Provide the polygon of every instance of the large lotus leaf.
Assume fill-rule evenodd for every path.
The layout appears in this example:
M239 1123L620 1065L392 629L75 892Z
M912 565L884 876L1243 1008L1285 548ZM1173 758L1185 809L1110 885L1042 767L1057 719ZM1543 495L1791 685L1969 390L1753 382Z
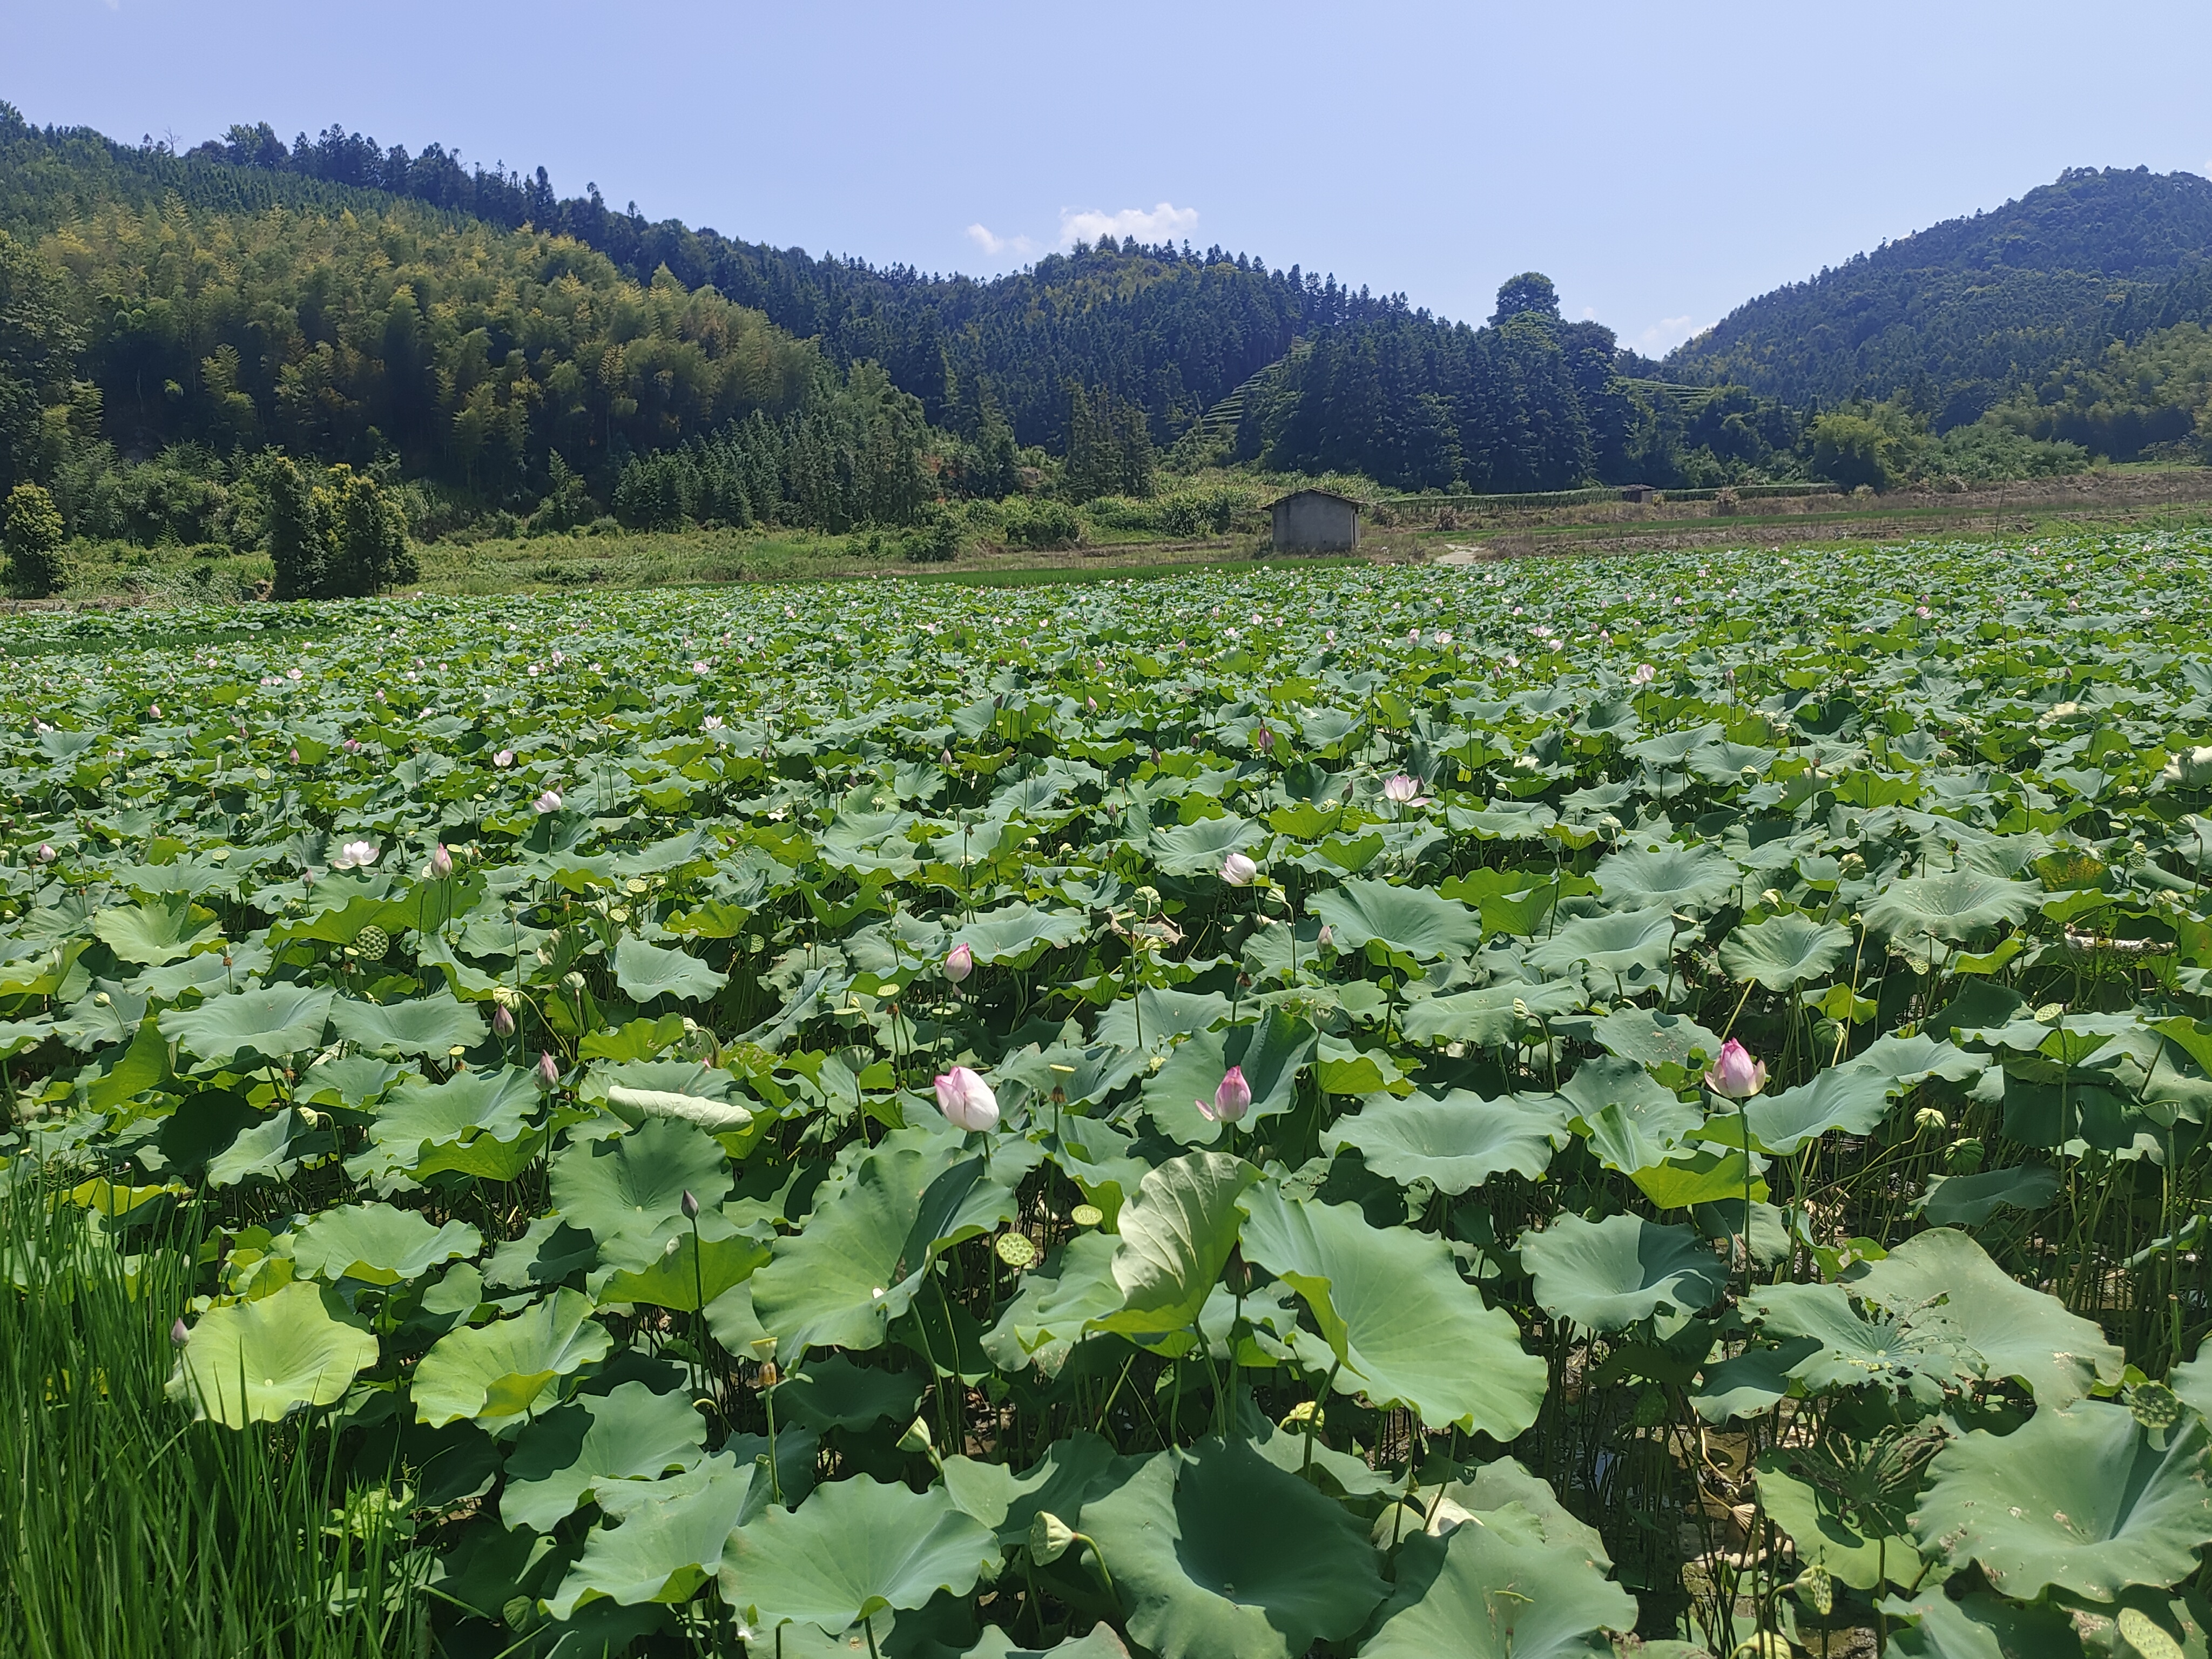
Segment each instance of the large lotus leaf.
M295 1111L281 1108L270 1116L238 1132L223 1150L209 1158L204 1170L208 1185L221 1189L252 1180L289 1181L297 1170L301 1160L312 1151L329 1151L335 1143L328 1132L301 1133L300 1118Z
M890 1418L903 1424L913 1418L926 1384L915 1374L860 1365L839 1357L812 1361L804 1371L788 1376L774 1390L778 1421L800 1424L819 1431L866 1428Z
M1905 1087L1879 1067L1858 1060L1818 1072L1810 1083L1776 1094L1758 1096L1744 1103L1742 1113L1758 1146L1778 1156L1791 1156L1807 1141L1835 1129L1859 1136L1873 1130L1887 1115L1890 1100Z
M1936 1390L1970 1381L1978 1372L1972 1359L1942 1331L1918 1331L1909 1322L1856 1310L1843 1286L1832 1284L1784 1284L1757 1288L1744 1299L1744 1309L1771 1339L1809 1338L1819 1345L1792 1364L1788 1374L1814 1391L1877 1383L1892 1388L1916 1389L1920 1398L1941 1398Z
M2199 1353L2191 1362L2172 1368L2168 1378L2169 1384L2184 1402L2202 1414L2212 1419L2212 1350L2200 1346Z
M1867 929L1907 945L1930 938L1948 944L1971 943L1987 937L2006 923L2019 923L2035 911L2048 896L2039 883L2012 880L1967 867L1936 875L1911 878L1893 883L1864 908Z
M666 994L682 1000L711 1000L728 981L728 975L681 950L655 946L634 935L625 934L618 940L614 955L615 981L623 992L642 1005Z
M568 1619L580 1607L604 1598L623 1606L687 1601L714 1572L726 1540L746 1510L758 1472L752 1465L729 1462L727 1452L665 1480L605 1482L594 1489L601 1510L619 1524L593 1529L547 1607L556 1619Z
M1607 1332L1622 1329L1665 1307L1681 1313L1707 1307L1725 1286L1723 1266L1711 1246L1688 1228L1659 1225L1631 1215L1613 1215L1595 1224L1570 1213L1542 1230L1522 1232L1517 1246L1523 1264L1533 1273L1534 1299L1548 1312L1593 1331Z
M1734 1417L1752 1417L1771 1410L1797 1386L1793 1374L1801 1362L1820 1352L1822 1345L1816 1338L1790 1338L1774 1346L1755 1346L1727 1360L1709 1360L1702 1368L1701 1382L1689 1395L1692 1405L1706 1421L1717 1424Z
M1864 1592L1880 1587L1886 1570L1893 1583L1908 1587L1920 1576L1921 1562L1917 1547L1908 1537L1862 1532L1835 1492L1790 1473L1788 1455L1771 1452L1758 1460L1757 1493L1770 1518L1789 1535L1802 1563L1822 1566L1844 1583Z
M1980 1225L2002 1206L2029 1210L2042 1209L2055 1196L2059 1183L2057 1171L2047 1165L2027 1164L1979 1172L1970 1176L1933 1176L1920 1207L1924 1218L1937 1226Z
M1128 1650L1110 1626L1101 1622L1083 1637L1068 1638L1047 1650L1024 1646L996 1626L987 1626L978 1642L958 1659L1129 1659Z
M1470 1091L1453 1090L1440 1098L1419 1092L1401 1099L1379 1093L1369 1096L1360 1112L1338 1121L1323 1138L1330 1151L1346 1144L1358 1147L1367 1167L1405 1186L1425 1178L1443 1193L1455 1196L1479 1187L1493 1174L1507 1170L1533 1181L1543 1175L1555 1151L1569 1139L1565 1103L1557 1096L1508 1096L1491 1100Z
M1632 1180L1652 1203L1662 1210L1692 1207L1704 1203L1763 1203L1770 1193L1751 1155L1742 1151L1708 1147L1700 1149L1678 1149L1658 1162L1628 1170ZM1611 1107L1602 1117L1611 1119L1619 1109Z
M1505 982L1411 1002L1405 1010L1400 1025L1407 1042L1420 1044L1456 1041L1486 1049L1510 1042L1529 1021L1571 1012L1581 1000L1580 988L1567 981L1555 981L1535 984Z
M960 1456L945 1458L941 1471L946 1491L958 1507L991 1528L1003 1546L1022 1543L1038 1512L1049 1513L1076 1527L1084 1507L1091 1499L1113 1489L1139 1461L1121 1458L1105 1439L1085 1429L1069 1437L1052 1442L1036 1464L1019 1476L1005 1465Z
M2009 1597L2031 1601L2050 1585L2106 1602L2130 1585L2168 1586L2191 1578L2197 1568L2197 1551L2212 1540L2212 1485L2207 1485L2207 1425L2194 1417L2165 1434L2158 1447L2125 1407L2085 1401L2063 1411L2041 1407L2022 1428L2002 1437L1978 1430L1950 1443L1935 1458L1913 1525L1925 1548L1959 1565L1973 1559L1993 1587Z
M705 1421L681 1391L659 1395L641 1382L622 1382L604 1396L583 1395L537 1416L520 1433L507 1460L499 1510L502 1524L546 1533L592 1498L599 1486L623 1480L656 1480L666 1474L695 1468L704 1457Z
M188 894L173 892L128 906L101 910L93 920L93 933L124 961L150 968L187 957L199 946L220 941L221 931L213 912L194 907Z
M365 1284L385 1285L413 1279L447 1261L475 1255L483 1247L483 1237L474 1226L455 1220L435 1226L419 1212L381 1204L342 1206L318 1213L295 1233L291 1252L297 1270L304 1275L335 1281L349 1278Z
M1374 941L1420 961L1468 955L1480 948L1483 939L1480 913L1431 889L1395 885L1383 880L1356 879L1312 896L1306 908L1329 927L1337 949L1358 950Z
M483 1018L448 994L439 994L384 1006L341 998L332 1005L331 1020L334 1034L367 1050L389 1054L446 1056L455 1048L472 1048L485 1039Z
M1192 992L1140 987L1135 996L1115 1001L1100 1013L1096 1033L1100 1044L1129 1053L1164 1050L1176 1037L1205 1030L1231 1017L1231 1000L1216 992Z
M1111 1267L1123 1302L1120 1310L1097 1322L1101 1328L1128 1335L1176 1331L1193 1325L1219 1279L1238 1237L1238 1199L1260 1175L1249 1163L1223 1153L1195 1152L1169 1160L1143 1176L1138 1191L1124 1204L1119 1220L1120 1242Z
M543 1148L544 1137L526 1121L541 1099L533 1078L520 1068L503 1067L495 1071L464 1071L439 1084L412 1075L405 1077L379 1107L368 1129L372 1149L349 1160L348 1170L360 1178L398 1170L424 1175L440 1168L457 1168L492 1179L510 1179ZM489 1159L500 1173L487 1173L473 1166Z
M1650 1067L1673 1067L1683 1072L1696 1072L1720 1054L1723 1040L1691 1017L1643 1007L1620 1007L1590 1022L1588 1035L1615 1057L1631 1060Z
M1703 910L1733 891L1743 879L1742 872L1723 854L1711 846L1687 847L1670 843L1655 848L1629 847L1601 860L1595 872L1604 899L1616 908L1647 908L1656 906L1675 910Z
M1046 951L1067 945L1084 937L1089 927L1087 917L1080 911L1048 910L1019 902L979 914L952 931L953 942L967 944L977 963L1024 968L1035 963Z
M1695 939L1695 930L1679 922L1667 906L1571 919L1527 953L1528 966L1550 977L1564 977L1583 969L1632 985L1664 980L1674 950Z
M1823 977L1849 958L1852 949L1852 934L1843 926L1789 912L1734 931L1721 944L1718 953L1722 969L1739 981L1753 981L1771 991L1784 992Z
M1914 1621L1893 1628L1889 1650L1905 1659L2083 1659L2084 1647L2067 1610L2046 1604L2011 1602L1986 1590L1975 1590L1954 1601L1938 1587L1908 1604L1896 1597L1885 1605L1889 1615Z
M1154 864L1165 875L1185 878L1217 873L1231 852L1251 852L1272 839L1266 825L1231 814L1152 831L1147 846Z
M633 1087L612 1083L606 1087L606 1103L615 1115L635 1127L649 1116L682 1120L716 1135L741 1133L750 1127L753 1115L750 1109L705 1096L670 1091Z
M1428 1530L1440 1533L1449 1518L1441 1504L1447 1499L1477 1518L1516 1507L1540 1527L1547 1547L1554 1551L1569 1553L1601 1570L1610 1571L1613 1564L1597 1530L1573 1516L1563 1504L1551 1484L1509 1455L1482 1465L1469 1480L1449 1481L1437 1490Z
M741 1231L719 1211L703 1210L696 1227L679 1226L664 1237L659 1250L645 1266L603 1268L588 1279L599 1305L642 1304L689 1313L709 1305L746 1280L770 1259L770 1245ZM617 1253L629 1259L629 1252L617 1246Z
M794 1511L771 1507L730 1534L720 1555L718 1582L725 1605L748 1609L748 1624L767 1632L785 1622L806 1622L834 1636L886 1609L921 1607L940 1591L964 1596L972 1590L985 1565L998 1558L998 1544L989 1527L957 1508L941 1486L920 1493L862 1475L817 1487Z
M1679 1140L1704 1121L1705 1113L1698 1104L1683 1101L1676 1092L1656 1081L1640 1060L1608 1054L1587 1060L1560 1085L1559 1093L1583 1119L1593 1120L1608 1107L1620 1107L1625 1120L1642 1123L1655 1138L1665 1141Z
M333 1292L309 1282L294 1281L260 1298L213 1308L191 1329L169 1386L191 1401L195 1414L237 1429L250 1421L277 1421L299 1407L329 1405L343 1396L359 1372L377 1364L380 1346Z
M1553 1655L1605 1659L1615 1650L1604 1631L1632 1631L1638 1620L1637 1601L1589 1561L1570 1550L1515 1542L1501 1529L1480 1522L1456 1526L1443 1535L1419 1534L1401 1547L1394 1563L1395 1587L1373 1621L1372 1632L1358 1650L1363 1659L1551 1659Z
M160 1017L160 1030L187 1052L210 1063L225 1063L247 1054L279 1060L321 1043L335 993L289 983L210 997L193 1009L172 1009Z
M2027 1382L2039 1407L2063 1407L2087 1394L2097 1382L2118 1381L2124 1362L2121 1351L2105 1340L2097 1325L2069 1312L2057 1298L2016 1282L1998 1267L1974 1240L1957 1229L1923 1231L1854 1273L1854 1292L1906 1318L1916 1331L1942 1335L1976 1357L1988 1378L2017 1377Z
M1018 1293L1005 1305L998 1322L983 1338L984 1352L1002 1369L1012 1373L1033 1363L1049 1374L1057 1371L1088 1327L1115 1314L1123 1307L1123 1293L1114 1275L1114 1260L1120 1246L1116 1236L1101 1231L1078 1234L1054 1249L1041 1267L1024 1275Z
M1085 1505L1083 1528L1096 1539L1127 1614L1128 1634L1161 1659L1300 1659L1316 1641L1340 1641L1359 1629L1386 1589L1364 1526L1345 1507L1264 1458L1246 1442L1208 1439L1184 1451L1158 1453L1113 1492Z
M1270 1010L1264 1019L1195 1032L1176 1048L1163 1067L1146 1079L1141 1092L1146 1109L1160 1129L1184 1145L1211 1144L1223 1138L1226 1126L1207 1120L1195 1103L1201 1099L1210 1103L1228 1068L1238 1066L1253 1095L1247 1123L1287 1111L1293 1106L1298 1072L1313 1056L1316 1037L1313 1026L1279 1010Z
M434 1343L416 1367L410 1387L417 1420L434 1427L464 1418L491 1419L518 1415L532 1408L558 1378L605 1357L612 1344L606 1328L592 1320L592 1298L564 1287L514 1317L451 1331Z
M1364 1395L1379 1407L1409 1407L1435 1431L1451 1425L1509 1441L1534 1423L1547 1388L1544 1362L1522 1350L1517 1326L1507 1313L1486 1307L1480 1291L1460 1278L1449 1247L1436 1237L1404 1228L1382 1230L1369 1225L1358 1206L1287 1198L1271 1182L1244 1196L1243 1254L1290 1285L1307 1303L1329 1346L1342 1362L1336 1391Z
M569 1224L589 1231L599 1245L602 1260L620 1267L641 1269L654 1263L677 1231L690 1231L680 1211L687 1190L705 1207L719 1205L730 1186L728 1158L718 1143L697 1127L672 1117L650 1117L636 1129L623 1134L572 1143L552 1160L551 1188L555 1207Z
M1015 1216L1014 1193L991 1177L981 1158L966 1158L955 1138L905 1130L861 1158L850 1176L823 1189L802 1231L775 1241L774 1259L753 1276L752 1287L756 1315L790 1359L811 1345L863 1350L882 1346L889 1321L905 1313L938 1255L950 1245L1011 1222Z

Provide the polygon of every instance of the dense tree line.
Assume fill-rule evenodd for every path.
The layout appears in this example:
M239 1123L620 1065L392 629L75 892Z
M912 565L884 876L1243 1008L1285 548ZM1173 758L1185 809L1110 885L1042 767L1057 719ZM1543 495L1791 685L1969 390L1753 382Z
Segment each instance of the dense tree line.
M2130 343L2178 322L2212 320L2212 183L2193 174L2078 168L1994 210L1944 222L1752 301L1667 359L1666 372L1677 380L1734 382L1800 405L1903 394L1944 429L1973 422L1995 405L2077 363L2094 363L2112 343Z

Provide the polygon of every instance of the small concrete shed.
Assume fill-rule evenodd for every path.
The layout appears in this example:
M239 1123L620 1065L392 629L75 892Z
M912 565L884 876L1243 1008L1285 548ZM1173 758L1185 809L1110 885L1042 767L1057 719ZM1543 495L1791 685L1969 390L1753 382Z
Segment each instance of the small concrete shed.
M1277 553L1340 553L1356 551L1358 544L1360 503L1353 499L1318 489L1303 489L1279 499L1271 504L1272 547Z

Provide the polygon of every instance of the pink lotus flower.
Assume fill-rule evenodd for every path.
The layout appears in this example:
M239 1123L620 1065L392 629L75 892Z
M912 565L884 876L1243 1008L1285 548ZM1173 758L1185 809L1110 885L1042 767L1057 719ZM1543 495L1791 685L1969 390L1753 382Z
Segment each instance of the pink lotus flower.
M939 1109L949 1123L965 1131L988 1133L998 1127L1000 1113L994 1094L981 1076L965 1066L957 1066L933 1079Z
M536 1079L542 1088L550 1090L557 1087L561 1078L560 1067L550 1052L542 1052L535 1070Z
M946 980L955 985L963 982L972 973L974 967L973 953L968 943L963 942L955 945L945 957L942 970Z
M1638 665L1632 677L1632 682L1638 686L1648 686L1656 678L1656 670L1653 665L1647 662Z
M1385 781L1382 791L1385 799L1400 805L1425 804L1420 793L1423 780L1400 772Z
M1212 1101L1198 1100L1194 1103L1200 1113L1210 1121L1233 1124L1242 1120L1249 1111L1253 1099L1251 1090L1239 1066L1232 1066L1228 1069L1218 1087Z
M1760 1093L1765 1086L1768 1073L1763 1061L1754 1060L1747 1048L1737 1040L1730 1039L1725 1042L1715 1063L1705 1075L1705 1083L1715 1094L1740 1102Z
M542 816L559 811L562 806L562 798L556 790L548 789L533 799L532 804L535 811Z
M380 849L373 843L363 839L344 842L331 860L331 868L336 871L367 868L375 863L380 855Z
M493 763L496 768L505 769L513 765L515 757L514 752L510 750L502 749L495 753Z
M1253 859L1240 852L1231 852L1224 860L1220 872L1223 881L1232 887L1242 888L1248 887L1258 875L1258 866Z

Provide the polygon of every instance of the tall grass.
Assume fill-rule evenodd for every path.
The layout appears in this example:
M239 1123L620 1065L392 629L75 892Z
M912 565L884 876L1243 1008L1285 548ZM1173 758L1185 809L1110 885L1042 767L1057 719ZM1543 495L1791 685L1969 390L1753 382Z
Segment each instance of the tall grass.
M180 1218L111 1243L98 1219L52 1198L45 1181L0 1170L0 1652L36 1659L315 1659L426 1652L416 1596L408 1592L416 1562L380 1506L356 1503L349 1526L338 1435L309 1431L299 1419L237 1431L198 1421L164 1391L173 1362L168 1332L189 1296L197 1238Z

